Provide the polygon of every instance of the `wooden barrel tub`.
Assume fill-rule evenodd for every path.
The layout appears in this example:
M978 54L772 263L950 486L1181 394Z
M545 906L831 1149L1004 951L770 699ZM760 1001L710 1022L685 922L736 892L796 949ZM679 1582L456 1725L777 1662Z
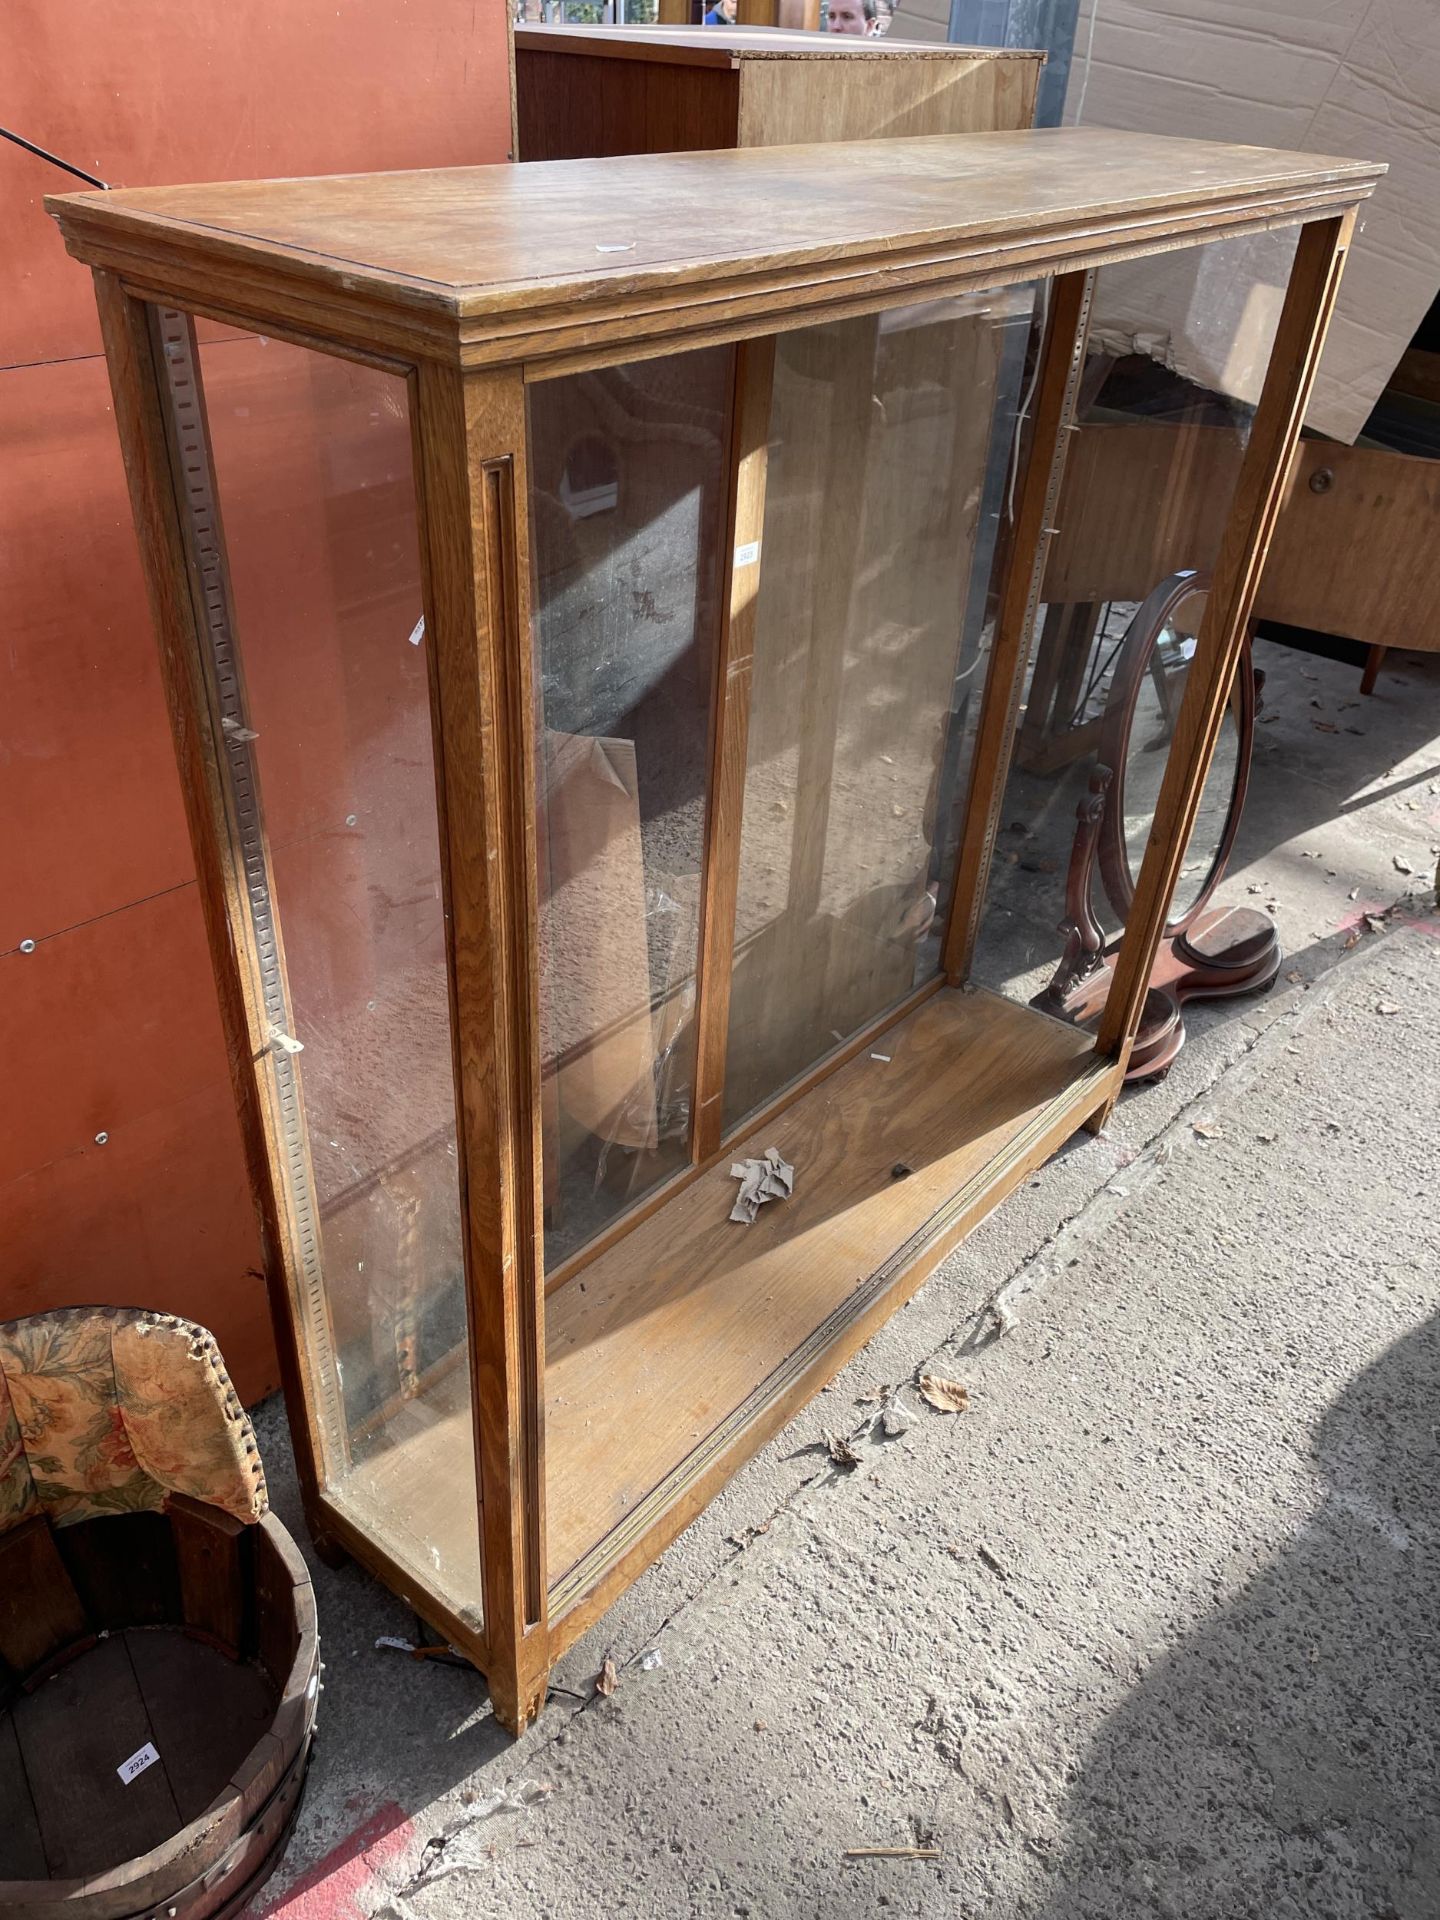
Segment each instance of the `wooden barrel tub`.
M293 1541L272 1513L243 1528L217 1509L177 1498L166 1512L93 1519L53 1533L42 1518L0 1538L0 1613L12 1653L30 1636L41 1657L11 1678L0 1708L0 1915L11 1920L205 1920L239 1911L279 1862L301 1801L314 1726L319 1677L318 1642L309 1576Z
M126 1309L75 1309L0 1326L0 1920L204 1920L239 1912L278 1864L300 1805L315 1725L320 1666L312 1583L295 1543L269 1509L256 1441L209 1334L185 1321Z

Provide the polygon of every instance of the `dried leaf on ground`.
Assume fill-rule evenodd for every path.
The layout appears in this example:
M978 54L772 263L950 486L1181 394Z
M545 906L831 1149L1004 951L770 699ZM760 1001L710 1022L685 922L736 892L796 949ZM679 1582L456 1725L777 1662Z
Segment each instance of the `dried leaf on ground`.
M1361 928L1357 927L1351 931L1342 944L1343 950L1353 950L1360 942L1363 936Z
M847 1439L842 1436L825 1434L824 1439L831 1462L843 1471L852 1471L861 1464L861 1458Z
M944 1412L962 1412L969 1408L969 1390L964 1384L927 1372L920 1373L918 1386L923 1398L935 1409Z
M1398 854L1393 857L1392 863L1396 871L1406 875L1412 874L1414 870L1413 866L1404 855Z
M1206 1115L1192 1123L1192 1130L1198 1136L1206 1140L1224 1138L1223 1129L1217 1124L1212 1116Z
M1286 977L1287 981L1294 984L1300 984L1304 982L1304 976L1302 972L1297 969L1292 969L1287 972Z
M618 1675L612 1655L607 1652L600 1669L594 1680L595 1693L606 1698L613 1696L616 1691L618 1683Z

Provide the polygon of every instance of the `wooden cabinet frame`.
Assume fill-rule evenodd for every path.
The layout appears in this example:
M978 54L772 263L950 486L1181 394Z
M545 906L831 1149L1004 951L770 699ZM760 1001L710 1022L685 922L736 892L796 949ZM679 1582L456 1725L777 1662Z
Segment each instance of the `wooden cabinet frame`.
M307 1517L321 1550L350 1551L452 1638L487 1675L499 1720L519 1730L541 1707L551 1665L809 1395L844 1363L972 1225L1079 1126L1099 1126L1117 1096L1360 201L1380 170L1352 162L1092 131L993 135L325 181L59 196L48 204L95 282L272 1296ZM907 1095L870 1078L881 1031L928 1059L964 1059L927 1126L954 1123L955 1139L866 1198L870 1236L860 1283L816 1299L814 1321L693 1445L645 1472L619 1523L559 1554L547 1515L546 1329L525 384L561 373L736 340L728 549L753 541L763 518L774 337L789 328L1029 279L1048 281L1047 325L1033 390L941 970L771 1102L758 1129L802 1119L818 1143L837 1113L869 1114L878 1140ZM208 628L226 594L223 534L197 559L186 488L205 484L203 396L183 447L166 382L198 315L401 373L409 381L446 914L483 1609L430 1589L335 1497L347 1441L328 1397L307 1228L296 1208L305 1168L285 1151L279 1108L296 1098L276 1036L288 1017L266 976L253 874L239 857L223 705ZM1085 341L1091 274L1105 262L1299 222L1299 245L1108 1007L1096 1040L965 985L1003 793ZM667 1258L738 1259L754 1244L785 1278L783 1233L722 1241L715 1208L731 1153L720 1117L757 569L728 569L713 714L698 988L698 1086L689 1166L551 1276L550 1313L567 1312L572 1274L638 1265L663 1288ZM576 1444L551 1421L550 1447Z

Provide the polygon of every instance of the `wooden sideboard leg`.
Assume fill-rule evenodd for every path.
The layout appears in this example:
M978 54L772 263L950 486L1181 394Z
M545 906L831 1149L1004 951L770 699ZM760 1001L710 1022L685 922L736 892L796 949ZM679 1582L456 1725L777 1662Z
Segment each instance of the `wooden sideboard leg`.
M1371 644L1368 649L1367 658L1360 684L1360 691L1363 696L1373 695L1378 676L1388 651L1387 646Z

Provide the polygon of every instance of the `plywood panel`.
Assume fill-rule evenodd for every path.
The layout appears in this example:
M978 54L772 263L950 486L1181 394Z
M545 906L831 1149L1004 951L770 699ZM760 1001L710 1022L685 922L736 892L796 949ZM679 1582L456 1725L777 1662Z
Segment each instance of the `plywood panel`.
M290 0L282 7L249 3L198 7L185 0L146 0L142 19L103 0L10 0L0 13L0 71L6 75L6 123L113 184L503 161L510 143L506 18L501 0L411 0L399 7L390 0ZM0 316L0 366L99 352L98 326L87 277L68 263L40 204L42 195L64 187L67 175L7 143L0 143L0 253L9 267L7 298Z
M7 1317L100 1300L143 1305L200 1319L215 1332L239 1395L249 1405L275 1386L275 1365L255 1214L246 1188L236 1115L217 1026L211 1042L214 1076L192 1095L133 1117L101 1148L90 1138L24 1171L0 1191L4 1255L0 1308Z
M196 995L171 998L156 990L172 965L183 979L206 980L208 960L193 886L179 888L40 943L32 955L12 952L0 959L0 993L13 1026L5 1043L12 1088L28 1090L24 1101L9 1101L0 1120L0 1185L17 1179L28 1169L76 1152L107 1151L123 1139L127 1128L156 1109L186 1101L226 1074L214 1010Z
M184 883L192 870L178 783L175 775L104 363L93 359L9 370L0 374L0 599L5 610L6 644L0 652L0 711L4 716L5 753L0 760L0 810L11 827L0 836L0 953ZM208 981L199 978L190 997L209 999Z
M80 962L61 962L84 996L65 1000L2 962L25 1078L11 1069L7 1169L15 1177L0 1189L0 1317L76 1300L134 1300L191 1314L216 1329L241 1394L252 1400L277 1383L258 1249L206 958L189 940L147 941L146 921L119 912L190 881L192 872L88 276L67 255L40 201L69 177L8 143L0 143L0 248L9 270L0 323L0 593L7 621L0 681L6 748L0 775L0 956L28 937L42 944L27 966L54 961L53 935L109 915ZM510 143L506 17L499 0L353 0L198 8L183 0L147 0L142 21L99 0L17 0L0 10L0 58L9 124L112 182L501 161ZM159 1103L131 1113L102 1152L80 1126L111 1101L116 1033L125 1057L133 1033L151 1035L140 1075Z

